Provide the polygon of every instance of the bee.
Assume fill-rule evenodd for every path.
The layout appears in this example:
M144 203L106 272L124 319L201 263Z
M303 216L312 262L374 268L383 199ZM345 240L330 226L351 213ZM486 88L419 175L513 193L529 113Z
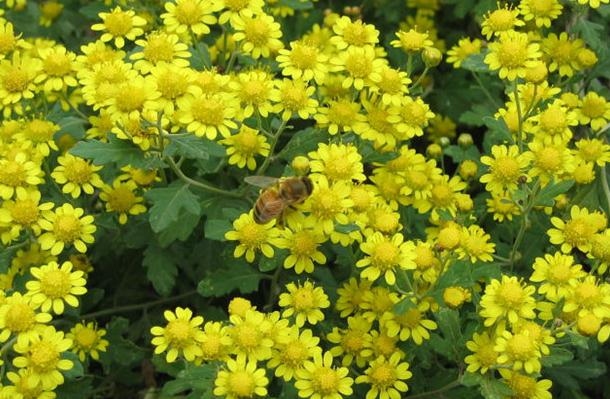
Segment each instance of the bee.
M305 176L282 178L281 179L263 176L250 176L245 179L247 183L263 188L254 206L254 221L259 224L264 224L275 218L282 217L287 208L305 201L311 194L313 190L313 184L310 178Z

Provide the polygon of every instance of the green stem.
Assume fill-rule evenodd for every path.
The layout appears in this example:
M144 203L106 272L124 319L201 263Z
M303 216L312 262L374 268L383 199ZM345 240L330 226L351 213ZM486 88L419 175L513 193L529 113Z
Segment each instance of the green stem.
M277 288L277 284L283 267L282 265L278 265L270 281L270 285L269 296L267 303L265 307L266 310L270 310L272 308L274 300L275 300Z
M198 292L194 290L171 297L158 299L153 301L143 303L120 306L107 309L82 315L81 318L84 319L89 319L98 317L103 316L133 311L142 309L146 309L153 306L159 305L176 301L193 295Z
M257 175L261 175L265 172L269 165L273 156L278 140L280 136L284 130L287 124L287 120L282 120L282 121L276 132L270 139L271 143L270 144L269 156L265 158L263 162L259 168L256 173Z
M529 196L526 205L522 208L523 215L520 226L520 228L515 239L509 258L511 271L513 270L515 265L516 255L524 237L528 225L529 219L529 215L534 206L536 199L540 186L540 181L536 179L536 182Z
M454 381L453 381L446 385L440 388L435 390L429 391L414 395L405 397L408 399L411 399L422 398L431 396L440 397L438 394L447 391L456 387L460 386L461 384L460 378L459 378Z
M520 152L523 152L523 141L522 134L523 116L520 103L518 91L518 84L516 79L514 82L514 91L513 89L518 119L518 132L517 141L518 147Z
M425 77L430 69L430 68L426 66L423 72L413 84L411 87L411 89L412 89L416 88Z
M89 122L89 119L87 115L86 115L71 103L70 99L68 98L67 93L62 92L61 95L63 99L75 113L77 113L85 122Z
M185 175L175 162L171 157L164 157L165 160L177 176L186 183L199 188L205 191L225 196L236 198L241 198L240 194L235 192L224 190L207 184L193 179Z
M417 299L421 299L413 285L413 284L406 270L402 269L399 269L402 276L406 282L411 294L417 298Z
M476 72L472 72L473 77L474 77L478 84L480 88L488 99L494 106L496 108L500 108L500 104L497 103L496 100L491 94L488 90L483 84L483 83L480 79L480 78Z

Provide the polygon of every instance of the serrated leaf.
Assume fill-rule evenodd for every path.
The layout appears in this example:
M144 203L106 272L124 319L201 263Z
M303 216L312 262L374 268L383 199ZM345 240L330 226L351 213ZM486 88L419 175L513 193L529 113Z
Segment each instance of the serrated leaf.
M607 43L601 39L604 34L604 26L602 25L583 18L580 18L575 25L575 31L579 33L584 41L592 48L598 52L607 52Z
M5 248L3 245L0 251L0 273L7 273L13 258L14 254L17 250L13 248Z
M560 365L566 363L570 361L574 358L574 354L570 350L555 346L551 346L550 354L542 357L541 362L544 367L550 367Z
M130 142L118 139L110 135L108 143L96 140L80 141L73 146L68 152L73 155L92 160L95 165L104 165L114 163L121 167L127 165L143 169L151 169L163 166L164 164L159 158L152 156L146 156L150 153L144 153L141 149Z
M232 223L226 219L210 219L206 221L204 229L204 234L205 238L212 240L221 241L226 241L225 233L233 229Z
M481 154L480 153L476 146L472 145L467 148L463 148L459 146L455 145L451 145L445 148L443 152L447 155L451 157L454 163L458 164L466 160L479 160Z
M198 293L205 297L220 297L235 291L245 294L253 292L258 289L259 282L265 275L259 272L251 265L243 263L237 263L222 269L216 271L216 272L200 281L197 288Z
M188 213L183 213L179 219L173 222L165 229L158 234L159 243L162 247L166 247L176 241L186 241L192 234L200 219L200 215L195 215Z
M166 383L161 390L161 394L170 396L175 395L192 390L205 391L213 388L213 380L216 374L217 366L213 364L207 364L205 365L195 367L191 366L179 372L175 379Z
M81 119L83 118L72 116L68 116L63 118L58 121L58 125L60 126L60 133L68 133L76 139L80 139L84 137L85 131L84 125L88 122Z
M165 188L154 188L146 192L145 197L154 204L149 211L150 215L148 219L154 232L159 232L167 228L173 223L179 220L180 217L188 217L188 214L193 215L200 215L201 211L198 197L190 191L189 186L178 181L177 183Z
M190 60L191 67L198 70L208 69L212 64L208 47L204 42L199 42L195 44L195 49L196 50L192 51L192 56Z
M303 155L309 152L317 149L319 143L328 141L328 135L324 132L320 130L312 128L308 128L295 133L290 140L278 154L278 157L289 162L295 157L299 155Z
M461 384L464 386L468 387L472 387L478 385L480 385L482 381L484 378L481 374L477 373L473 373L466 371L463 376L461 380Z
M153 285L154 289L162 296L168 296L171 292L175 284L176 277L178 273L177 267L175 263L175 257L168 251L156 245L151 245L145 250L142 264L146 267L147 271L146 276Z
M589 349L589 338L585 337L580 334L567 330L566 334L570 340L570 343L576 347L581 348L587 350ZM561 306L561 309L563 309L563 306Z
M460 326L460 320L459 313L457 310L442 308L434 313L440 332L442 332L444 338L451 342L455 346L459 345L463 339Z
M551 182L544 187L540 191L536 197L535 204L537 206L553 206L555 197L566 192L574 185L575 181L573 180L565 180L555 183Z
M181 136L170 136L169 137L170 143L164 148L164 155L173 156L178 155L193 159L202 159L206 160L212 157L223 157L227 154L225 148L221 145L213 141L193 135Z
M398 315L404 314L406 312L411 309L416 307L416 305L413 301L411 297L404 297L397 303L393 306L393 312Z

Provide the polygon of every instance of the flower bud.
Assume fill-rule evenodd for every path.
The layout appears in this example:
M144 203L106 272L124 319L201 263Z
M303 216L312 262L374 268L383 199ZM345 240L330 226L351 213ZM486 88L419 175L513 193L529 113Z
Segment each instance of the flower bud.
M433 47L426 47L422 52L421 56L424 63L428 68L432 68L438 66L442 60L442 55L441 51Z
M471 134L467 133L461 133L458 137L457 141L459 146L462 148L466 149L473 145L473 138Z
M465 180L469 180L473 178L477 175L478 171L478 167L477 163L471 160L465 160L459 165L458 170L458 172L461 178Z
M430 157L435 159L439 159L443 154L443 152L442 147L438 144L434 143L429 145L426 149L426 154Z
M310 169L310 163L308 158L304 156L297 156L292 160L291 165L297 176L303 176L308 174Z

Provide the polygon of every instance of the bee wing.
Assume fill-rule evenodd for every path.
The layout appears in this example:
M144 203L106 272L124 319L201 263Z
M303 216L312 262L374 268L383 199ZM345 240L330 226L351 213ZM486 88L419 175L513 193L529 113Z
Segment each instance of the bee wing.
M248 176L244 178L245 182L254 186L262 188L266 188L276 183L279 179L275 177L255 175L256 176Z

